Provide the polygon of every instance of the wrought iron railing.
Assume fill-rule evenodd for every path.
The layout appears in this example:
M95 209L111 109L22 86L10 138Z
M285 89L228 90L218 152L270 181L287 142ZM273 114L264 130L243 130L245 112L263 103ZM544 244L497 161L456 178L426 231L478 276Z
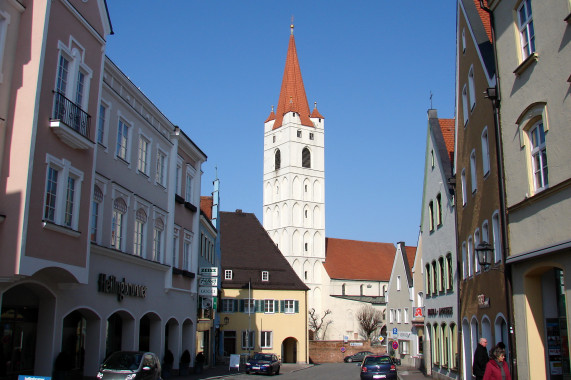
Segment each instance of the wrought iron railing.
M90 126L91 116L84 111L80 107L60 93L61 92L54 91L54 106L53 119L61 121L74 130L86 138L90 138Z

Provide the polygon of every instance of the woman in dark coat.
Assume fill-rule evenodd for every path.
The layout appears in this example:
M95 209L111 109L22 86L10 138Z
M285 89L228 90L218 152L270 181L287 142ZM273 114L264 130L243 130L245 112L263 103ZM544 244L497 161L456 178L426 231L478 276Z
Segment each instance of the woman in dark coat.
M505 349L497 345L491 352L490 359L486 367L485 373L483 379L484 380L511 380L511 376L509 371L509 367L505 359Z

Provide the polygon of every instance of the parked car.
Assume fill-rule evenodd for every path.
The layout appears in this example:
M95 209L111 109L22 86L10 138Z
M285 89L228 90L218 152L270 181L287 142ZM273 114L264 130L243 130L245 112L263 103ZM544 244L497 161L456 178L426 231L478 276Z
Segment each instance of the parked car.
M103 363L100 367L97 377L100 380L129 380L133 379L140 380L161 380L161 366L159 358L153 352L135 351L117 351L110 355Z
M245 370L246 374L253 373L261 373L273 375L279 373L281 365L277 355L273 354L259 353L255 353L246 363L246 368Z
M373 353L369 351L361 351L351 355L347 356L344 358L344 362L350 362L348 363L355 362L362 362L363 359L368 355L372 355Z
M365 357L361 365L361 371L360 376L361 380L384 379L397 379L397 372L396 365L393 361L390 356L386 355L370 355Z

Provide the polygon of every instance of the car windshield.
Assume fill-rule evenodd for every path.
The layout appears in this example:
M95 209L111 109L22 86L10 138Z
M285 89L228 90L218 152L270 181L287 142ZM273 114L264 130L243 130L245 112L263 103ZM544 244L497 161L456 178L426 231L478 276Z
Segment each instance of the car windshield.
M259 360L270 361L272 360L272 356L271 355L263 354L255 354L253 358L255 360Z
M364 365L374 365L391 364L391 359L388 357L385 356L381 357L369 357L365 359Z
M125 352L116 352L109 357L104 363L102 367L103 369L112 370L136 370L138 369L143 356L141 353Z

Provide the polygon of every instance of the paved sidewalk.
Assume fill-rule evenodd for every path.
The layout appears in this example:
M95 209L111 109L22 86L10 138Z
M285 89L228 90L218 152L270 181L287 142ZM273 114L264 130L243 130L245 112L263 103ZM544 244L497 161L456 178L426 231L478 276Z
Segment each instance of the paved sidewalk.
M423 372L416 368L412 367L402 366L398 366L397 377L401 380L425 380L426 378L430 378L429 376L425 376Z
M179 375L173 376L163 380L188 380L211 379L225 379L231 377L236 376L236 374L243 374L243 372L236 372L236 370L229 371L228 365L220 364L216 366L211 368L206 368L199 374L191 373L185 376ZM283 363L281 366L280 373L288 373L293 372L307 368L313 366L313 364L301 364Z

